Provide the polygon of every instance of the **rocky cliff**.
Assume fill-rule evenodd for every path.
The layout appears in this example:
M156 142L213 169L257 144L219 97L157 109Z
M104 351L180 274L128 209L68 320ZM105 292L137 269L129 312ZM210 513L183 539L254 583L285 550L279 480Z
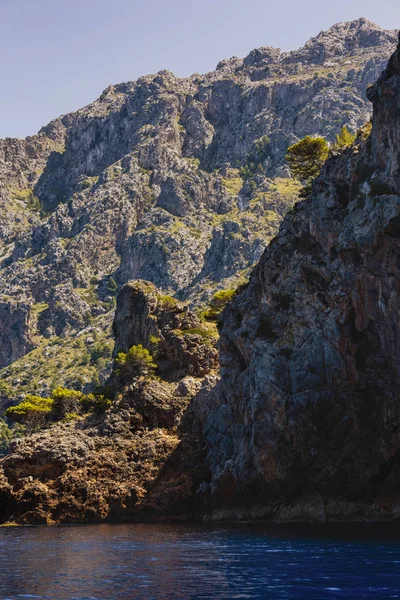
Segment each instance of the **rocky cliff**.
M283 159L288 145L306 134L322 134L331 141L344 123L355 131L370 118L370 105L365 96L366 86L376 80L394 47L396 35L362 19L337 25L309 41L303 48L286 54L269 47L252 51L246 58L221 61L214 72L181 79L166 71L106 89L98 100L79 111L60 118L28 140L3 140L0 144L0 296L3 316L0 334L0 362L3 397L26 393L31 382L40 393L46 393L56 380L86 388L97 380L98 365L86 360L93 350L91 341L108 344L116 288L133 279L146 278L168 293L197 305L207 300L216 289L233 287L245 280L297 196L298 184L289 178ZM101 381L110 373L110 354L99 373Z
M400 494L400 357L399 353L400 275L400 188L399 165L400 129L400 44L379 81L367 91L374 108L372 132L361 134L354 146L328 162L314 185L311 199L298 204L285 219L278 235L270 244L253 273L247 289L235 298L224 313L220 344L221 380L207 430L212 481L210 489L215 518L236 515L256 515L276 519L399 518Z
M50 413L42 430L11 443L8 455L0 461L0 520L24 523L118 519L263 517L274 520L307 519L373 519L398 518L400 493L399 328L400 180L399 176L400 106L400 45L381 76L367 91L374 111L373 125L361 128L353 146L331 157L313 186L311 198L296 204L283 220L278 234L266 248L247 285L239 290L220 318L219 364L215 349L216 323L165 293L167 286L158 291L152 282L136 280L124 286L119 292L114 323L115 346L113 371L107 386L113 404L104 412ZM98 324L109 313L100 311L96 322L79 324L81 302L90 307L94 293L111 293L113 286L107 275L95 289L80 287L73 278L87 267L76 253L76 268L62 285L55 285L58 295L41 301L30 311L21 299L6 313L16 328L29 329L31 319L37 330L56 327L60 336L69 330L75 349L95 347ZM305 60L333 60L334 52L363 53L373 31L380 36L389 35L361 21L339 26L311 41L298 54ZM53 211L47 224L14 245L16 255L49 234L48 224L63 231L63 214L74 232L90 191L89 186ZM163 203L172 198L182 215L193 215L188 196L177 195L173 176L168 193L159 192ZM67 151L50 166L63 194L77 183L73 172L61 183L61 161L75 160ZM56 273L69 263L59 238L53 234L50 242L56 267L48 263L47 273ZM102 247L96 228L82 229L98 246L89 248L107 263L116 248ZM43 173L36 185L51 211L58 201ZM219 175L196 167L196 174L207 187ZM149 372L136 372L127 358L144 357ZM249 79L258 85L257 70L249 57L240 68L249 68ZM156 204L143 217L173 214ZM269 164L265 158L262 169L254 185L264 185ZM200 206L219 215L218 208L209 209L210 196L205 192ZM38 265L29 253L23 260L36 265L36 287L40 288ZM108 204L99 198L99 223ZM219 70L236 69L236 60L219 66ZM7 345L7 356L14 356L19 346ZM11 260L4 273L17 272L17 266ZM33 336L30 343L39 345L29 356L40 350L41 340ZM236 198L238 213L249 210ZM280 59L292 69L291 54ZM41 349L51 353L60 341ZM140 223L128 239L142 231ZM124 242L121 257L131 246ZM224 256L221 245L214 258ZM132 265L141 252L131 254ZM268 49L268 56L280 56Z

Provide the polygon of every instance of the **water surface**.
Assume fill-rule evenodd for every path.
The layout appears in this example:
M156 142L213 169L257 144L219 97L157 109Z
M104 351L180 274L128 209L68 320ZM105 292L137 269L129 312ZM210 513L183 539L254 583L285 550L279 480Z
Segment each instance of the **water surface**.
M324 527L295 526L275 527L252 526L138 525L118 525L0 528L0 598L10 600L25 598L60 600L100 600L127 599L131 600L248 599L282 600L381 599L400 598L400 530L392 527L368 525Z

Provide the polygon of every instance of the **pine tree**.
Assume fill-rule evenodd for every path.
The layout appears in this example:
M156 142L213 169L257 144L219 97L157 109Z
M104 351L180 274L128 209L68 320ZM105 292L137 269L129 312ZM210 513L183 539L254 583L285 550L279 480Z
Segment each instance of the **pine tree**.
M343 149L352 145L356 138L356 134L352 134L349 130L345 124L341 129L339 134L336 135L336 140L333 146L333 150L338 150Z
M293 176L304 184L307 185L320 173L321 169L328 157L329 153L329 145L323 137L316 137L306 136L306 137L290 147L287 152L286 158Z

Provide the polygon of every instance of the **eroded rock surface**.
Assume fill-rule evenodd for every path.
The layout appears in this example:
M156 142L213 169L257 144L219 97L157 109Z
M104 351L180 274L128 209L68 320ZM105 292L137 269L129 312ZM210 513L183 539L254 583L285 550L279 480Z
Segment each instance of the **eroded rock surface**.
M277 237L266 250L245 291L236 297L225 311L220 345L221 379L216 406L211 413L207 434L212 475L211 495L216 517L252 514L277 519L399 518L400 514L400 397L399 393L400 277L400 182L399 171L400 123L400 45L384 73L368 93L374 107L372 134L338 156L329 160L314 186L311 199L298 204L285 219Z

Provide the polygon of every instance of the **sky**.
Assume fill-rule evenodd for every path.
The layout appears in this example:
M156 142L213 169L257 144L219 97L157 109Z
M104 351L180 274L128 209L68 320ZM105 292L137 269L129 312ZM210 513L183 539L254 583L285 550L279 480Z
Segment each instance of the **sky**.
M136 79L142 75L168 69L181 76L212 71L220 60L234 56L244 57L255 47L274 46L286 51L300 47L310 38L337 22L365 17L385 28L400 29L400 0L337 0L333 1L309 0L31 0L0 0L0 137L23 137L33 134L54 118L82 107L99 97L108 85Z

